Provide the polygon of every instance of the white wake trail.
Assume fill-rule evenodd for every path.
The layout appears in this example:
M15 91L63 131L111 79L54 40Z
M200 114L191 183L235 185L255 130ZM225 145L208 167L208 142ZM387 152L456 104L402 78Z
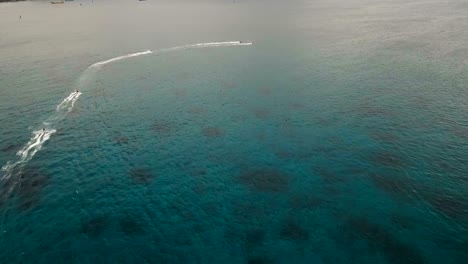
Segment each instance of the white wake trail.
M157 50L156 51L148 50L140 52L132 53L116 57L106 60L95 63L89 66L87 70L90 70L94 68L99 68L111 63L130 58L146 55L152 54L156 52L167 52L179 50L198 48L218 47L239 46L249 46L254 44L252 42L230 41L224 42L212 42L192 44L179 46L168 48Z
M47 128L43 128L39 130L32 132L32 136L26 145L16 153L18 157L19 155L19 159L14 162L10 161L1 168L5 173L1 179L7 179L11 177L15 168L17 168L21 170L24 165L33 158L36 153L41 149L45 142L49 140L52 134L56 132L56 129L50 128L54 124L65 117L67 113L71 112L73 108L75 103L78 99L82 93L77 91L75 91L65 98L57 105L55 113L50 115L43 123Z
M82 93L77 91L73 92L67 97L56 107L56 111L59 111L65 108L69 107L70 103L74 104L74 103L77 99Z
M34 156L42 147L45 142L49 139L52 134L57 131L54 129L46 129L42 130L33 131L33 136L29 141L22 149L17 152L17 154L20 158L15 163L9 162L3 166L2 170L7 172L3 177L4 179L10 177L11 175L10 173L16 166L24 164L31 160Z
M146 50L148 51L139 52L125 55L109 59L110 60L107 60L95 63L90 66L90 68L95 67L100 67L110 63L134 57L136 57L153 53L151 50Z
M226 42L213 42L201 43L185 45L169 48L158 50L161 52L167 52L179 50L184 50L189 49L200 48L219 47L240 46L249 46L254 44L251 42L232 41L228 41Z
M33 135L34 135L30 140L22 149L17 152L17 155L21 157L18 163L23 163L28 161L41 149L43 144L48 140L52 134L56 132L56 130L54 129L47 129L35 131L34 130Z
M35 131L33 131L32 136L26 145L24 145L22 149L17 152L19 159L14 162L9 161L1 168L5 173L2 179L9 179L13 174L15 167L20 172L27 162L31 160L37 152L41 149L45 142L49 140L52 134L56 132L56 130L50 127L54 125L63 118L70 112L71 112L76 102L82 94L78 90L71 93L58 104L54 113L46 119L43 123L47 128ZM78 80L76 87L80 88L88 86L90 81L99 70L105 65L130 58L151 54L154 52L150 50L145 50L147 51L138 52L116 57L95 63L91 65L83 72ZM210 42L186 45L157 50L157 51L162 53L181 50L200 48L238 46L249 46L253 44L252 42L230 41L224 42Z
M10 161L2 167L2 171L6 171L2 178L3 179L7 179L11 177L14 169L17 167L20 169L29 161L33 158L36 153L41 149L45 142L49 140L51 135L56 132L56 129L50 128L50 127L63 118L72 110L75 103L82 93L80 92L72 92L69 96L62 100L62 101L56 108L56 112L48 117L43 123L48 128L44 128L32 132L32 136L28 142L17 152L17 156L20 158L14 162Z
M78 99L81 94L83 93L80 92L76 92L78 93L74 96L76 97L73 97L68 108L68 111L66 112L71 112L73 108L75 103Z

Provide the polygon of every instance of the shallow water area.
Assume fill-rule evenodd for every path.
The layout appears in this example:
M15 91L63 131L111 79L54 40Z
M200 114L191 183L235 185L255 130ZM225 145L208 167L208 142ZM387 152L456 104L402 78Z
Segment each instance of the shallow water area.
M73 1L60 5L38 2L0 4L0 32L6 32L0 40L0 158L0 263L9 263L227 263L463 263L467 256L468 218L468 93L465 49L468 6L461 1L391 1L275 1L137 1Z

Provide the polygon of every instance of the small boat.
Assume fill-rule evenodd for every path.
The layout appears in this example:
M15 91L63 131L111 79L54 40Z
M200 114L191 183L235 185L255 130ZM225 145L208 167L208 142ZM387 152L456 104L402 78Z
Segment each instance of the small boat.
M49 3L54 4L64 4L64 1L52 1Z

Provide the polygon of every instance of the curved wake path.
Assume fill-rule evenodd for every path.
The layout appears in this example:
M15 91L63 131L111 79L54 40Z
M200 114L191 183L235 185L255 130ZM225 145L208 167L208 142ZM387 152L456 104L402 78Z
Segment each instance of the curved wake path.
M99 68L108 64L118 61L134 57L136 57L156 53L161 53L175 51L180 50L184 50L198 48L220 47L239 46L249 46L254 44L251 42L231 41L226 42L214 42L202 43L187 45L179 46L163 49L158 50L156 51L148 50L141 52L134 53L116 57L111 59L95 63L91 65L88 69Z
M42 147L45 142L50 139L51 135L57 131L55 129L51 128L56 122L62 119L72 110L75 103L78 99L82 93L80 92L73 92L67 97L56 107L56 111L43 122L44 128L37 130L32 132L33 135L26 145L16 153L18 157L19 155L19 159L14 162L10 161L5 164L1 170L6 172L1 179L9 179L13 174L15 168L19 168L19 173L25 164L26 165Z
M145 55L154 53L150 50L146 50L148 51L133 53L134 54L129 54L117 57L107 60L99 62L96 63L91 65L90 67L100 67L113 62L130 58Z
M16 175L20 176L24 167L42 147L46 141L50 139L51 135L57 131L51 127L53 127L69 113L71 112L76 102L82 94L82 93L77 90L71 93L58 104L54 113L52 114L43 122L44 128L32 132L32 136L26 145L24 145L22 149L17 152L18 159L15 161L8 161L1 169L5 172L1 179L4 180L9 180L12 176ZM183 50L200 48L219 47L244 46L249 46L254 44L250 42L232 41L226 42L215 42L203 43L180 46L158 50L154 52L150 50L125 55L98 62L91 65L82 73L76 85L77 89L87 86L89 82L100 69L106 65L122 60L155 53L162 53ZM13 189L15 182L8 189L6 194L8 195Z

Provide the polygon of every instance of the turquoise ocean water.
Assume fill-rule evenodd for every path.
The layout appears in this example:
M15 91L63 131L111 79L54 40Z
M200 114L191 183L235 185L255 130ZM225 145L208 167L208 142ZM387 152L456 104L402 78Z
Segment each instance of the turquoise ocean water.
M0 263L465 263L468 256L468 39L468 5L463 1L407 0L236 1L75 1L60 5L38 2L0 4L0 162L3 167L0 191ZM226 44L195 47L186 45L227 41L253 42L253 45ZM111 61L106 60L149 50L153 53Z

